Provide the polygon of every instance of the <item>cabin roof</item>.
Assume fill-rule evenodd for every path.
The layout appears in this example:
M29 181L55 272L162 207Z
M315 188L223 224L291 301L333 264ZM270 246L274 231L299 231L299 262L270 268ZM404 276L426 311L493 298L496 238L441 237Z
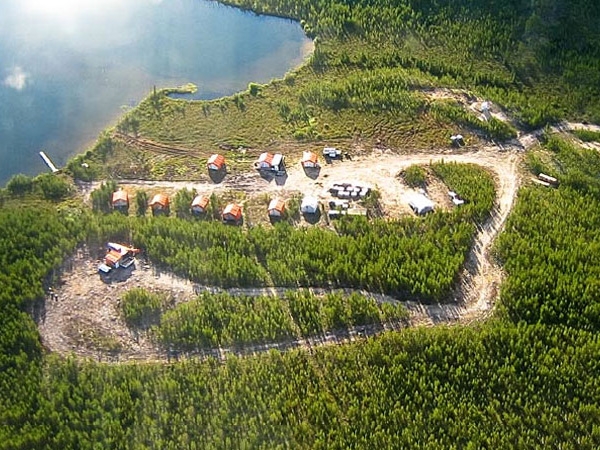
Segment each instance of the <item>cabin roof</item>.
M318 158L317 154L311 151L305 151L303 152L302 163L308 162L317 163L318 159Z
M125 191L120 189L112 193L112 202L113 204L119 201L129 202L128 193Z
M169 198L167 195L160 193L162 194L157 194L153 196L151 203L150 201L150 206L155 207L153 206L159 205L163 207L168 207L169 205Z
M197 195L193 200L191 206L194 207L199 207L203 209L206 209L210 201L210 198L204 195Z
M283 212L285 209L285 204L284 200L277 198L276 199L272 199L269 204L268 209L270 211L276 211Z
M263 152L259 157L257 161L257 162L262 163L266 163L270 165L272 165L273 161L275 155L271 153L267 152Z
M213 154L208 160L207 165L214 165L218 167L218 168L222 168L225 164L225 159L223 155L217 154Z
M241 206L238 206L240 205L233 203L229 203L225 208L223 212L223 216L227 215L231 215L237 219L241 218L242 214Z

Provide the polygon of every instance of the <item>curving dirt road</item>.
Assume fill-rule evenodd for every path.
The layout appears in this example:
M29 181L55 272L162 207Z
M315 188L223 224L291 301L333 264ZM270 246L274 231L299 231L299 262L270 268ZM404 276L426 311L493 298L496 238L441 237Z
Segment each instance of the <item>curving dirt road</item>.
M311 179L298 167L290 167L285 180L265 180L255 173L226 178L222 183L122 180L119 185L171 191L187 188L206 194L230 190L243 191L248 195L267 193L285 196L295 192L316 196L324 201L330 198L326 188L335 182L351 182L378 188L382 196L381 201L387 216L392 216L409 212L405 196L408 190L397 175L410 165L440 161L478 164L495 174L497 198L489 219L480 227L466 261L459 285L454 292L454 303L424 304L411 301L402 302L409 312L409 321L332 332L310 338L233 348L217 348L186 356L223 358L228 354L249 354L276 349L282 350L298 347L311 348L318 345L339 344L379 333L385 329L396 329L407 326L432 326L438 324L469 323L486 318L492 312L504 274L488 255L496 237L501 231L512 208L521 180L519 169L522 152L535 145L542 130L518 136L514 142L504 146L490 146L475 150L457 152L446 149L428 153L397 155L390 150L374 149L370 155L353 160L324 165L317 179ZM145 334L136 334L123 323L118 310L118 299L122 291L139 286L149 289L169 292L173 303L186 302L202 290L221 291L215 288L196 285L187 280L159 271L148 263L142 265L126 280L117 284L103 284L96 274L96 258L81 250L66 263L61 283L48 297L38 323L44 345L51 351L102 360L168 361L176 355L156 346ZM432 99L453 97L478 114L481 101L461 91L436 89L427 93ZM228 289L230 294L261 295L282 295L286 288L266 288L262 289ZM451 207L443 186L431 186L430 195L440 207ZM600 130L598 126L565 122L554 127L554 131L565 132L577 129ZM101 182L79 184L85 199ZM394 297L362 291L380 302L399 302ZM490 113L501 120L509 120L504 112L493 106ZM325 289L312 289L316 293L326 293Z
M285 185L265 180L251 173L243 179L227 179L221 184L174 182L120 181L121 185L151 186L166 189L196 188L200 193L231 189L244 190L248 193L299 191L327 199L327 189L331 183L346 180L377 186L380 191L385 210L394 213L408 209L403 198L408 189L396 175L408 166L443 160L447 162L474 163L489 169L495 176L497 188L497 200L490 217L479 231L466 263L460 287L455 293L455 302L446 304L424 304L408 301L403 303L411 315L407 323L386 324L385 328L422 325L429 326L441 323L465 323L485 317L492 310L503 275L502 270L489 260L488 252L496 236L502 228L513 204L519 184L518 164L521 152L516 149L502 151L495 147L460 153L400 155L376 149L370 156L325 166L316 180L307 177L301 169L290 168ZM160 273L148 263L140 266L125 282L114 284L103 284L96 275L96 259L81 249L66 265L61 284L48 299L39 326L44 345L52 351L103 360L167 361L173 356L157 346L145 335L132 332L123 322L118 312L118 299L122 291L137 286L170 292L174 303L190 300L198 291L214 288L199 286L171 274ZM266 351L273 348L284 349L345 342L381 332L381 327L359 327L304 339L227 349L215 349L196 355L224 357L228 353L244 354ZM250 295L281 294L286 289L230 289L229 293ZM381 302L399 302L394 298L379 294L367 293ZM84 193L94 189L99 183L85 185ZM439 192L440 200L446 195Z

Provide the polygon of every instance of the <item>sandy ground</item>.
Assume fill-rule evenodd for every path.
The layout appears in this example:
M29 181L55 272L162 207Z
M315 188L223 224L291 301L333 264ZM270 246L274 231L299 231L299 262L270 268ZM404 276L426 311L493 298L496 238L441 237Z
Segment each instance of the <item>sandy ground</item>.
M310 179L300 167L289 168L287 179L267 181L255 173L225 180L220 184L176 182L121 181L120 185L147 186L175 190L183 188L193 188L205 193L236 189L243 190L249 195L267 193L284 196L299 191L307 195L313 195L325 201L331 198L327 190L333 183L347 182L370 186L379 189L382 195L382 204L388 216L411 213L405 198L412 190L405 185L399 175L406 167L415 164L426 164L436 161L475 163L488 169L494 174L497 185L496 205L490 218L479 231L475 244L470 253L454 303L427 305L409 301L404 303L410 314L409 324L430 326L441 323L465 323L484 317L492 310L503 275L501 269L493 265L486 256L495 237L502 228L514 201L519 184L518 163L521 154L519 150L502 151L496 146L475 151L459 152L448 151L434 154L397 155L389 151L375 150L370 155L349 161L336 161L321 168L318 178ZM60 285L54 287L40 316L39 325L44 345L52 351L108 361L165 361L174 356L155 345L143 334L135 333L126 326L119 314L119 298L123 292L133 287L144 287L150 290L168 292L175 303L189 300L197 293L211 287L199 286L171 274L161 273L148 262L140 261L126 280L109 284L102 281L96 272L98 261L83 248L65 264ZM239 349L214 349L201 354L221 357L230 352L246 354L276 348L280 349L345 342L380 332L383 328L361 327L315 337L309 340L288 341L274 344L250 346ZM428 193L438 205L451 208L446 190L440 182L428 187ZM267 293L280 294L282 289L231 289L231 293L254 295ZM392 297L368 293L381 302L398 302ZM98 182L82 186L85 195L98 186ZM407 324L386 324L385 328L398 328Z
M411 301L403 302L410 315L407 323L386 324L382 327L361 327L333 332L311 338L237 348L215 348L194 356L223 358L229 353L250 354L275 348L282 350L298 347L311 348L318 345L337 344L364 338L387 329L396 329L407 326L433 326L439 324L466 324L487 318L493 310L504 275L502 269L489 259L489 253L496 236L500 233L512 208L521 180L519 166L524 151L537 144L541 129L527 134L520 133L518 138L509 144L466 150L441 149L435 152L401 155L385 149L361 150L359 158L323 164L316 178L308 177L300 167L288 167L287 177L266 180L256 173L225 177L222 183L121 180L119 184L133 190L140 188L150 190L159 189L171 194L182 188L195 189L200 193L243 191L248 198L259 195L288 197L295 193L314 196L325 202L331 199L328 189L332 184L346 182L375 188L380 191L382 207L387 218L411 213L406 201L412 190L404 184L400 175L404 169L415 164L424 165L437 161L473 163L489 169L495 176L497 198L489 219L480 227L454 294L454 302L443 304L423 304ZM119 299L123 292L133 287L144 287L149 290L168 292L173 303L187 301L203 290L216 291L216 288L197 285L168 273L162 273L146 261L140 261L127 279L109 284L102 281L96 272L98 261L82 248L65 263L59 285L53 287L45 302L45 309L38 314L38 323L44 345L51 351L107 361L168 361L178 356L156 346L143 333L139 334L127 328L119 313ZM453 98L477 115L481 115L482 100L459 90L434 89L424 92L432 99ZM431 182L428 187L428 193L438 208L452 208L446 189L441 182ZM260 295L264 294L281 295L286 289L271 288L267 289L229 289L232 294ZM564 122L553 129L558 132L568 132L575 129L600 130L599 126ZM99 187L99 183L80 183L81 194L88 200L91 191ZM511 122L507 114L491 103L491 114L500 120ZM380 302L399 302L392 297L362 291ZM322 294L326 290L314 290Z

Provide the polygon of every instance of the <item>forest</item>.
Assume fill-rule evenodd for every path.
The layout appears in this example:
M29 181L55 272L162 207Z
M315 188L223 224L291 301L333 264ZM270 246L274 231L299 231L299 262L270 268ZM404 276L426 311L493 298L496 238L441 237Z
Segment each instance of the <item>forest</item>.
M121 304L122 313L128 325L135 329L148 331L154 340L168 348L190 352L221 347L242 346L246 344L272 343L322 335L331 330L348 330L353 327L369 325L382 329L384 323L402 323L408 316L403 306L398 303L378 303L374 298L355 293L347 295L341 292L317 295L307 291L288 291L283 296L266 295L254 296L204 292L195 299L175 306L170 305L167 297L137 288L124 293Z
M313 283L361 286L426 299L440 299L461 266L476 227L492 209L493 187L488 177L462 166L436 165L431 168L449 187L465 193L467 208L426 218L389 222L341 221L336 231L311 229L301 232L289 226L245 231L178 218L131 217L90 212L70 196L69 185L59 178L15 178L0 198L0 449L114 448L215 449L247 448L270 449L424 448L431 449L530 448L596 449L600 447L600 268L599 249L600 155L547 131L540 139L542 144L522 156L533 177L542 171L560 180L556 189L525 182L493 254L507 273L495 315L481 324L396 330L351 344L228 358L224 361L187 359L169 364L106 364L49 353L42 345L35 321L43 319L45 288L59 279L61 262L83 243L99 249L110 236L146 245L151 258L175 271L210 284L215 277L191 247L202 246L228 284ZM421 102L413 86L465 87L510 109L524 127L537 127L567 117L600 123L600 56L599 3L580 0L493 1L471 0L230 0L246 8L301 20L306 32L319 40L309 68L271 89L285 89L288 96L270 104L264 120L279 118L302 140L336 132L376 111L376 104L390 105L390 120L400 111L428 114L432 106ZM370 302L347 298L317 302L301 293L284 301L199 297L192 312L183 307L166 308L161 298L140 291L122 311L132 327L151 323L166 341L189 345L172 330L189 321L198 333L198 339L223 343L260 340L287 333L303 336L339 325L380 320ZM176 109L155 114L151 105L141 105L139 132L158 138L178 135ZM402 280L402 266L386 258L364 261L358 269L335 259L340 251L357 258L389 251L395 258L418 257L428 270L416 273L417 281ZM382 69L415 76L404 96L400 80L381 93L374 77L357 86L361 71ZM257 324L256 331L221 321L204 321L212 313L231 318L231 314ZM93 154L80 157L72 166L82 178L100 174L102 157L84 170L80 163ZM438 119L461 120L452 106L444 107ZM109 138L101 138L105 160L115 151ZM261 92L253 99L241 98L250 114ZM208 117L213 103L203 115L202 106L186 117ZM239 121L240 134L230 133L235 142L249 124ZM597 134L578 134L581 140L597 141ZM509 127L487 131L510 137ZM306 238L318 239L322 246L308 247ZM236 265L228 269L227 255L236 255ZM327 84L318 88L317 76Z
M252 357L230 357L224 362L187 360L170 364L105 364L44 354L30 311L40 307L43 280L53 276L53 267L90 233L102 233L101 225L89 225L89 217L71 207L59 210L42 199L25 208L6 203L0 211L0 236L4 267L1 309L0 448L186 448L481 448L553 448L594 449L600 445L600 347L594 288L600 263L593 253L598 240L593 210L598 209L600 158L595 153L548 134L541 148L525 158L534 174L541 168L561 181L557 190L534 185L524 187L495 251L509 272L497 316L480 325L407 329L348 345L280 353L276 351ZM295 320L302 334L326 325L329 313L322 309L318 315L309 314ZM162 300L150 297L128 312L133 321L162 308ZM172 309L172 321L191 321L210 310L200 304L192 311ZM128 217L96 214L96 220L122 221L122 232L130 233ZM238 328L224 328L219 338L226 343ZM279 306L263 307L277 324ZM231 306L245 312L250 303ZM250 339L264 339L264 335L248 335Z

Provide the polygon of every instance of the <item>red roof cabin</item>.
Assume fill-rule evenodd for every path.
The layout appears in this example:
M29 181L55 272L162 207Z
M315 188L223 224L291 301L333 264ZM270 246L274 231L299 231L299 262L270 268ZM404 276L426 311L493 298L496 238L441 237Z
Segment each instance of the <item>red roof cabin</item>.
M309 151L303 151L303 156L301 161L302 167L307 168L318 168L319 166L318 161L318 157L316 153Z
M226 165L224 156L223 156L219 154L213 154L208 160L207 164L208 170L219 171L224 170Z
M234 223L239 223L242 219L242 210L240 206L234 203L231 203L227 205L222 214L222 217L225 222Z
M169 197L164 194L156 194L152 199L152 200L149 204L152 209L153 214L168 214L170 206Z
M113 192L112 197L112 205L114 209L123 210L128 209L129 205L129 200L128 193L120 188L118 191Z
M194 199L191 205L191 209L192 213L198 215L206 213L210 202L210 198L206 196L202 195L197 195Z
M285 211L285 202L281 199L272 199L269 204L268 209L268 213L270 217L278 218L282 217Z
M271 170L273 162L274 154L267 152L263 152L259 157L254 164L255 168L259 170Z

